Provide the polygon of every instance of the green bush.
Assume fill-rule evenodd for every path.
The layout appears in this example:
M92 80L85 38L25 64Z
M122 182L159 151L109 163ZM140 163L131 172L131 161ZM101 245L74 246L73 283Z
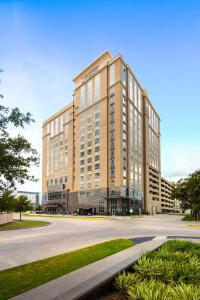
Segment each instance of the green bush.
M133 273L126 273L124 272L118 276L115 281L115 287L122 292L122 293L127 294L128 290L130 287L135 285L142 280L140 278L137 274Z
M181 284L171 289L171 299L174 300L179 300L177 299L186 300L199 300L200 298L200 288L192 285L182 284Z
M196 221L196 218L192 215L188 214L186 215L180 220L185 221Z
M144 255L133 267L134 272L139 275L142 280L146 279L153 280L151 279L159 280L165 282L171 282L173 277L173 269L175 268L175 264L173 261L169 261L166 265L166 262L161 259L156 258L152 259L150 259L145 256Z
M175 286L165 285L165 284L155 280L149 281L146 280L141 282L134 286L132 286L128 289L127 293L129 297L129 299L134 300L181 300L199 300L200 298L200 288L190 285L182 284Z
M116 278L115 284L117 289L129 296L130 299L153 300L174 300L178 299L185 300L200 300L200 244L194 243L187 241L179 241L175 240L173 241L169 241L163 245L160 249L154 252L145 254L137 263L133 265L133 273L123 273Z
M138 299L145 300L169 300L171 299L170 295L171 289L170 287L166 287L166 285L158 281L148 281L146 280L139 283L134 286L132 286L128 289L127 293L129 297L129 299L134 300L140 300Z

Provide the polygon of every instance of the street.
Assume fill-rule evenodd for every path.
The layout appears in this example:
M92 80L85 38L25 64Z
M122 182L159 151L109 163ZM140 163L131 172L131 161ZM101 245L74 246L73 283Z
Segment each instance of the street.
M111 239L122 238L130 238L154 236L158 237L163 236L181 236L200 237L200 229L196 228L191 228L187 225L192 222L185 222L181 221L182 217L171 215L155 215L153 216L143 216L140 218L135 218L131 219L126 217L111 218L105 219L94 219L68 218L70 219L39 217L23 217L23 219L34 220L40 220L49 221L53 224L46 227L6 231L0 231L0 270L9 268L63 253L67 252Z

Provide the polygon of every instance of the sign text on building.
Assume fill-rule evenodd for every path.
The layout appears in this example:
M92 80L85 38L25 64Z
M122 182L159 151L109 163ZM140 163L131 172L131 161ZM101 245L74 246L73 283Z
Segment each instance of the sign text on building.
M83 82L89 79L92 75L98 71L99 67L100 66L97 66L95 67L88 72L90 73L88 73L82 77L82 82Z

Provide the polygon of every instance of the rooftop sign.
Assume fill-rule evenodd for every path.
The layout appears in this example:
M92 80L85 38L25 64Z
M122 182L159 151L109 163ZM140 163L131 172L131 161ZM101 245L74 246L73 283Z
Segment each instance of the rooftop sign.
M99 65L90 70L87 74L82 77L82 83L87 80L95 74L99 69Z

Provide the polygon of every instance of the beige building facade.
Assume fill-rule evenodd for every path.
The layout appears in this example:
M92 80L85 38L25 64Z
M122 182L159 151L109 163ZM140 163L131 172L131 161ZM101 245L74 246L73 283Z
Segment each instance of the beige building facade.
M160 135L160 118L149 100L147 92L142 87L130 67L120 55L113 56L106 51L74 78L75 87L72 102L44 122L43 127L43 151L42 178L43 208L45 212L70 213L76 212L81 213L88 212L102 214L125 214L141 212L158 213L162 212L161 197Z

